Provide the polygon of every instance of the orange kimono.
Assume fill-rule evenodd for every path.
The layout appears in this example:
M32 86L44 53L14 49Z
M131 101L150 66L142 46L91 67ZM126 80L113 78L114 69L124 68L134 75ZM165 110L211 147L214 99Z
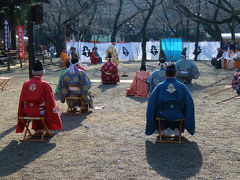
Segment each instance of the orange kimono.
M147 80L150 75L150 73L145 71L138 71L140 72L136 72L136 75L130 87L126 90L127 92L126 96L143 97L147 97L148 93L148 91Z
M61 51L60 58L62 67L66 67L66 64L69 57L68 57L67 53L63 51L62 53Z

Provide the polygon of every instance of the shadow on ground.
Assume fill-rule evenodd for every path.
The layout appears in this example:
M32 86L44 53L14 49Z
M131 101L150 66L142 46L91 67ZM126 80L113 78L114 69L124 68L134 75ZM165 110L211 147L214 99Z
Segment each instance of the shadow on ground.
M104 92L109 89L116 88L114 87L118 86L118 84L102 84L100 85L96 88L100 88L102 93L103 92Z
M201 152L199 150L198 146L196 142L187 142L180 144L172 144L154 143L148 140L145 142L146 148L146 157L149 164L158 174L164 177L172 179L172 180L187 179L196 175L200 170L203 163Z
M126 97L141 103L144 103L149 100L148 99L147 97L138 97L128 96Z
M18 141L12 141L11 143L2 150L0 152L0 163L1 161L0 168L0 177L2 177L10 175L22 169L22 168L36 159L40 157L44 154L52 150L56 145L52 143L26 143L28 142L18 144Z
M0 138L2 138L16 129L16 125L6 130L0 134Z
M62 124L62 128L61 132L66 131L70 131L81 126L82 126L82 122L86 119L88 115L92 113L93 112L89 112L87 113L86 113L78 115L73 115L63 114L62 112L61 116Z
M193 83L185 85L187 86L190 92L196 91L200 91L204 89L206 89L207 86L203 86L195 83L191 84Z

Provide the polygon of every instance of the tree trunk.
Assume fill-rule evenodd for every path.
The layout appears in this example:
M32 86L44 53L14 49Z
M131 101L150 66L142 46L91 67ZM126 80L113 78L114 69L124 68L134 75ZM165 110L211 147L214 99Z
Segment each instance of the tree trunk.
M228 24L230 25L229 28L230 26L231 36L232 38L231 39L234 43L235 41L235 28L233 24L234 23Z
M15 14L14 16L15 7L13 1L11 4L10 2L10 19L11 35L11 46L13 50L16 50L16 30L15 19Z
M199 36L199 21L198 19L197 25L197 29L195 43L195 54L194 61L197 61L198 52L198 48Z
M147 39L146 34L146 28L149 20L152 14L155 7L156 0L152 0L152 4L151 4L147 15L145 19L144 20L141 30L142 34L142 44L141 42L142 50L142 60L140 70L142 70L146 71L146 43Z
M65 40L64 35L64 27L63 27L60 25L58 25L58 31L57 35L56 42L52 42L55 43L56 49L56 50L57 55L55 56L59 57L61 53L64 48L64 38Z
M186 27L185 34L185 41L189 41L189 19L187 19Z
M123 0L119 0L119 8L114 20L113 27L113 31L111 37L111 38L115 39L116 37L116 35L118 31L118 21L122 10Z
M147 40L146 35L146 31L143 31L142 34L142 41L141 45L142 49L142 58L140 70L142 70L146 71L146 42Z
M199 36L199 25L200 23L198 18L197 23L197 30L196 34L195 47L195 54L194 61L197 61L198 52L198 48ZM200 9L201 5L200 2L201 4L200 0L198 0L199 5L198 6L198 16L200 16Z

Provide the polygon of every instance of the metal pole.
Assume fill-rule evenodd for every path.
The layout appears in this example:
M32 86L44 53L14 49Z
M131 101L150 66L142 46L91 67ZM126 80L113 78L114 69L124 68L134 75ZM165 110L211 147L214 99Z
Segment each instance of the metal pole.
M29 21L28 21L27 25L28 37L28 45L27 50L28 50L29 66L29 80L32 76L32 70L35 59L35 53L34 49L35 50L34 46L35 46L34 42L33 31L33 22Z

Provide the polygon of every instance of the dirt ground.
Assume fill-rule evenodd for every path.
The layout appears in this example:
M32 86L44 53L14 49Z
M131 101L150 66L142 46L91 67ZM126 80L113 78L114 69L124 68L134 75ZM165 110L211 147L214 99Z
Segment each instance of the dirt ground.
M226 76L234 73L233 71L219 70L213 68L208 60L196 62L201 74L200 78L188 86L195 102L196 134L192 136L185 132L185 144L155 144L156 134L145 137L145 132L147 98L138 98L126 97L126 90L131 83L121 83L117 85L103 85L99 83L92 83L91 91L95 93L94 106L98 107L105 106L102 110L94 109L92 114L78 116L62 115L63 129L56 134L48 143L19 143L18 140L22 138L22 134L15 133L19 97L22 85L28 78L28 70L26 64L23 69L17 68L10 72L0 71L0 76L8 76L12 77L10 82L11 90L6 90L0 93L0 179L100 179L207 179L240 179L240 139L239 134L240 130L239 111L240 99L234 99L218 105L217 102L236 95L232 89L208 98L202 98L212 92L204 93L208 85ZM45 65L46 71L43 79L50 82L54 91L60 74L59 64ZM119 64L119 72L120 76L127 72L128 76L119 78L129 80L134 78L135 72L139 70L140 62ZM87 70L90 79L100 79L99 65L88 65ZM155 69L157 62L147 61L147 70L151 72ZM66 111L66 104L62 104L57 100L61 112ZM218 85L231 83L231 78L221 81Z

